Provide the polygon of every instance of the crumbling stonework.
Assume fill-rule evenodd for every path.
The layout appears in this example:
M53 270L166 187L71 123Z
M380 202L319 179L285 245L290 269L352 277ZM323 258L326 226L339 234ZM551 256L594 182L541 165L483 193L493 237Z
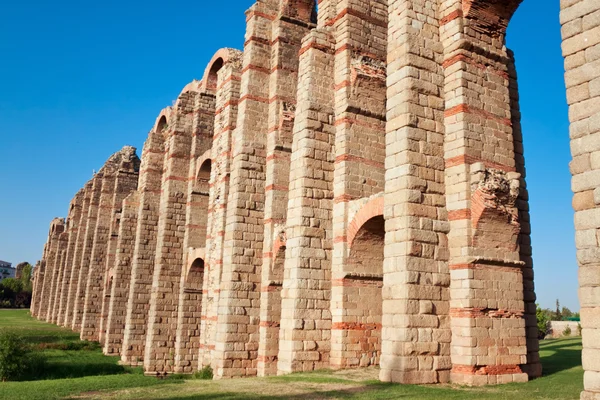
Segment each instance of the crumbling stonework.
M79 330L83 338L102 341L105 354L120 355L123 364L143 365L147 374L189 373L209 365L217 378L280 374L324 368L351 368L380 365L380 380L404 383L454 382L474 385L524 381L540 376L528 206L516 72L512 53L504 45L505 30L520 1L464 0L320 0L318 12L314 0L259 0L248 10L245 50L221 49L209 63L201 80L188 83L174 104L160 112L143 148L140 167L131 147L116 153L74 198L67 220L53 220L42 260L35 272L33 315ZM574 190L581 276L586 399L598 398L600 369L594 363L597 296L596 191L594 145L600 91L595 86L598 13L594 0L562 0L562 19L572 124Z

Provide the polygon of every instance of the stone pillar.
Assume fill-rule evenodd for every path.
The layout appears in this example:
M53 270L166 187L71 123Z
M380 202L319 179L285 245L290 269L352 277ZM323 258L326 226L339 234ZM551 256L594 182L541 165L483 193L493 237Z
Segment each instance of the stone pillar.
M167 126L170 109L165 109L161 114L154 129L150 133L143 149L138 188L139 200L136 231L126 316L125 321L125 328L121 353L121 362L127 365L140 365L143 360L151 290L154 266L157 235L159 206L165 147L165 138L162 131Z
M524 293L524 270L531 270L531 257L528 265L521 258L519 237L521 233L519 208L527 209L527 200L519 193L525 182L516 170L515 140L513 136L513 119L518 120L518 115L512 116L510 69L513 62L504 44L506 26L520 1L508 1L501 4L478 0L463 2L447 1L444 5L440 34L445 51L443 65L445 77L445 188L450 231L448 237L450 253L451 287L450 309L452 333L452 382L476 385L527 381L528 377L523 368L527 363L527 340Z
M297 88L299 57L302 39L315 25L315 0L290 1L280 1L280 10L272 25L271 72L269 79L269 102L266 168L263 255L261 274L260 327L260 338L258 354L258 376L276 375L279 344L279 328L281 316L281 292L285 253L285 226L288 200L290 161Z
M82 306L83 312L80 335L82 340L99 341L99 315L101 310L102 298L103 276L108 244L112 213L112 202L115 188L116 172L113 165L105 165L101 170L103 175L102 180L102 188L99 200L97 217L95 227L94 238L87 275L83 277L85 284L85 295Z
M41 288L41 282L43 281L42 260L39 260L36 264L33 270L32 279L33 285L31 306L30 307L30 312L33 317L37 317L37 312L39 305L40 294ZM43 255L45 252L46 244L44 247Z
M72 328L74 317L75 305L78 292L77 291L83 251L85 246L87 226L89 218L89 212L90 202L93 190L93 180L89 180L85 185L83 191L83 200L80 221L77 228L77 234L75 246L75 250L73 255L70 281L68 283L67 291L66 295L67 297L64 320L61 326Z
M384 186L386 98L387 0L368 0L357 4L351 1L343 0L338 2L339 17L328 22L336 39L335 68L335 154L333 224L332 282L331 303L332 322L331 367L338 368L378 365L381 352L381 332L384 228L383 219L383 207L371 207L381 215L369 215L368 219L377 218L376 224L369 223L364 243L357 243L364 239L362 233L356 244L352 243L353 230L363 227L351 225L355 213L374 200L382 206Z
M289 195L286 232L287 238L281 308L281 318L278 361L278 374L329 367L331 316L330 310L332 227L334 148L335 132L333 124L334 113L333 109L334 39L326 29L314 29L303 39L300 55L297 104L295 116L290 172Z
M130 286L133 254L136 240L136 230L138 222L139 194L137 191L132 193L124 199L120 216L120 222L118 228L118 241L116 247L114 267L112 276L113 282L111 288L103 351L105 355L120 355L123 341L125 326L125 320L127 313L127 308Z
M122 150L110 157L102 169L103 175L102 192L100 196L94 241L87 281L81 336L83 340L100 340L101 314L104 301L104 290L107 283L106 276L106 267L109 250L108 246L112 228L113 216L120 210L124 198L136 188L139 168L139 160L135 153L136 149L130 146L126 146Z
M175 364L175 348L177 325L177 315L179 296L179 287L183 262L183 243L186 214L187 188L192 137L192 117L194 109L194 97L198 94L191 90L185 90L180 95L174 108L168 127L165 131L166 141L165 146L164 171L162 179L157 238L152 287L144 357L144 369L147 374L173 372Z
M390 0L388 4L387 109L384 213L386 230L383 290L382 347L380 380L388 382L419 384L445 382L449 381L451 332L448 314L449 284L447 234L449 228L445 209L443 143L444 139L443 116L444 102L441 96L443 89L442 49L439 37L437 4L426 0Z
M233 134L230 188L228 199L223 258L215 349L212 363L216 378L256 375L259 337L260 285L260 271L263 249L266 153L266 142L268 106L268 78L271 68L270 59L264 55L270 54L271 25L277 10L275 1L261 1L254 4L247 13L247 23L237 127Z
M213 143L211 150L211 169L205 253L205 268L202 298L202 307L200 335L199 366L202 367L211 365L212 355L215 349L216 331L221 274L223 262L223 242L225 234L225 227L231 165L231 155L232 135L237 125L238 105L240 94L241 52L236 51L235 61L230 63L217 71L216 96Z
M79 274L77 278L77 285L73 299L74 303L72 323L71 327L76 332L81 332L81 327L84 311L86 287L96 228L96 223L98 216L98 207L102 190L103 172L99 171L92 180L92 186L88 211L87 221L80 263Z
M61 282L60 295L58 307L58 312L56 320L56 325L63 326L67 314L66 310L67 306L69 289L69 284L71 280L72 274L74 255L75 254L78 235L82 218L82 209L84 197L84 191L82 188L75 196L71 202L68 221L68 236L69 234L66 257L64 263L64 273Z
M572 188L574 192L573 205L575 212L576 241L579 270L581 317L583 344L584 391L581 395L582 400L600 400L600 258L598 233L600 228L600 3L594 0L561 0L562 48L565 59L567 98L569 109L571 148L573 159L570 166L572 175Z
M209 184L212 162L209 156L213 141L215 106L214 90L200 89L195 99L191 151L188 175L188 185L186 193L186 214L185 233L183 241L184 256L182 261L179 288L178 311L175 350L175 365L174 372L190 373L198 369L202 304L202 289L205 266L204 258L198 256L197 252L204 253L206 243L209 196ZM202 260L202 265L191 267L198 257Z
M59 237L64 232L65 226L65 221L61 218L55 218L51 223L48 241L47 250L45 254L45 258L46 264L44 273L44 277L39 305L38 318L47 322L51 308L50 307L50 301L53 282L58 269L56 264L57 262L59 250Z
M53 282L50 303L50 307L47 321L54 324L56 323L59 305L60 291L62 284L65 266L66 252L69 235L67 231L68 229L68 221L65 225L65 231L59 237L59 243L57 251L56 265L55 278Z
M123 218L123 203L126 197L137 189L138 184L140 161L135 153L137 149L127 146L119 153L120 159L116 176L115 185L111 207L112 207L112 212L106 258L104 269L100 317L99 325L100 327L99 338L101 343L104 344L106 337L109 308L113 285L117 284L114 277L117 254L117 249L119 238L120 225ZM124 282L120 282L119 284L129 285L129 278ZM132 229L129 225L127 229Z

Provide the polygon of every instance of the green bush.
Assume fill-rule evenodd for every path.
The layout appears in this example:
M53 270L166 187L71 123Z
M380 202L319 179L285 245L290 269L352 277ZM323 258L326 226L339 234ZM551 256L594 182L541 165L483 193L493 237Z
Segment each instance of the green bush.
M550 319L547 313L544 309L543 311L540 306L536 304L536 313L538 333L538 339L542 339L546 336L548 328L548 323Z
M28 355L28 349L26 344L22 339L12 332L0 332L0 381L16 380L25 374Z
M44 371L46 364L46 360L41 354L33 352L22 338L12 332L0 331L0 381L13 381L25 378L34 378L41 375Z
M194 379L209 380L213 379L213 371L211 367L209 366L205 366L205 367L198 371L193 375Z
M570 326L567 326L563 331L563 333L562 331L563 336L570 336L572 332Z

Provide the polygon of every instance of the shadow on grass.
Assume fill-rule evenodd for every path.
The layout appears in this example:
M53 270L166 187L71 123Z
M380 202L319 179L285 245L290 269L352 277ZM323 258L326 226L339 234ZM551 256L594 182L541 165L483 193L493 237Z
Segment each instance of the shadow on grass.
M435 393L424 393L428 389L423 388L423 392L419 394L419 388L411 387L411 392L399 393L397 389L399 385L384 383L374 383L364 386L343 389L320 391L290 395L283 394L279 395L256 395L248 393L236 392L223 393L221 392L205 393L186 396L169 397L169 400L207 400L211 399L224 400L294 400L317 399L343 399L347 398L376 399L415 399L419 398L434 399L441 398L453 400L459 400L476 398L463 392L457 391L449 395L447 392L437 394Z
M543 369L543 376L548 376L576 367L581 366L581 345L579 339L573 339L571 340L552 340L542 341L540 344L540 351L545 352L551 352L551 354L541 356L541 361Z

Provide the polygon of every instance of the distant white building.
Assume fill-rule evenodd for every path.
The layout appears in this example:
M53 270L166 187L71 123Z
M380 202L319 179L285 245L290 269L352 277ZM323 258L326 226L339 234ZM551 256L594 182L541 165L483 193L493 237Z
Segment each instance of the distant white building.
M15 278L16 274L16 269L12 268L12 264L11 263L0 260L0 281L7 278Z

